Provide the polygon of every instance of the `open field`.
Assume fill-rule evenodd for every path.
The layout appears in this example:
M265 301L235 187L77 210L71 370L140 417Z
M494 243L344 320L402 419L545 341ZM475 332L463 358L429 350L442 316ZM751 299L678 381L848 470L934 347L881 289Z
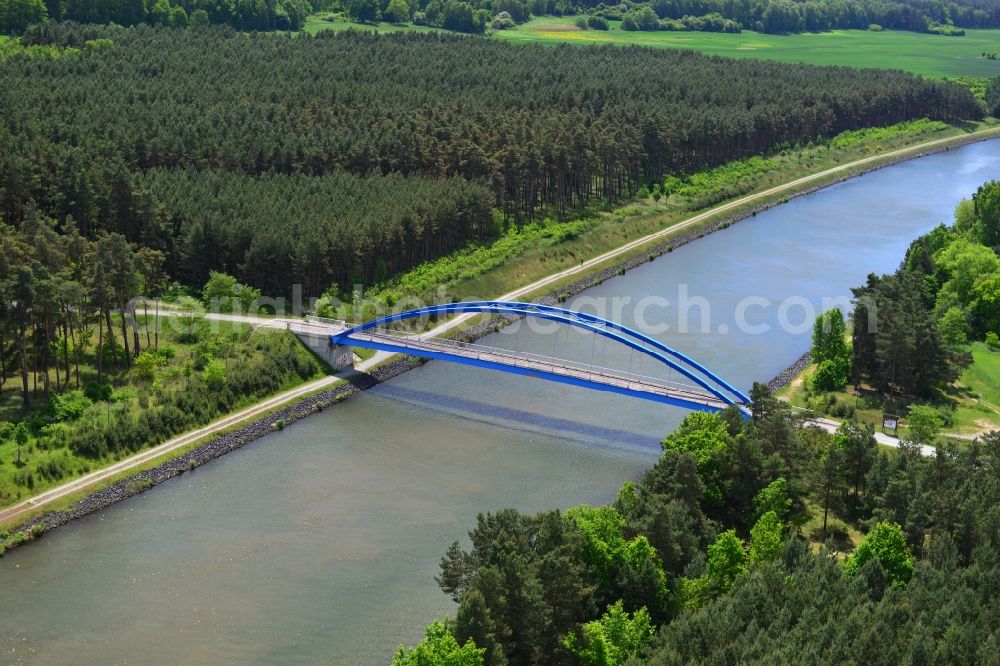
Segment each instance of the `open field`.
M310 34L315 34L323 30L329 30L338 31L350 29L374 31L380 33L419 32L447 32L442 29L426 26L419 26L411 24L397 24L381 22L373 24L361 24L337 18L327 12L310 16L303 27L303 31Z
M745 31L739 34L692 32L633 32L621 30L619 22L612 22L610 31L582 30L574 25L574 17L537 17L513 30L496 32L492 38L516 43L641 45L650 47L691 49L714 55L742 58L768 59L785 62L864 67L896 68L931 77L986 77L1000 75L1000 61L983 59L982 52L996 52L1000 43L1000 30L968 30L966 36L960 38L900 31L873 32L857 30L846 30L788 35L771 35ZM324 14L310 16L303 31L313 34L322 30L364 29L382 33L443 31L432 27L383 23L364 25L342 20L327 21Z
M541 17L532 20L514 30L498 32L495 37L517 43L525 42L591 44L598 43L633 44L665 48L684 48L727 57L768 59L787 62L864 67L898 68L931 77L986 76L1000 75L1000 62L983 58L982 52L995 52L1000 41L1000 30L970 30L962 38L898 31L872 32L855 30L787 35L771 35L745 31L739 34L692 32L631 32L622 30L615 21L609 31L581 30L573 24L574 18Z
M956 408L955 425L958 432L969 433L981 432L987 425L1000 426L1000 352L992 351L983 343L975 343L972 349L974 362L963 374L958 383L962 391Z

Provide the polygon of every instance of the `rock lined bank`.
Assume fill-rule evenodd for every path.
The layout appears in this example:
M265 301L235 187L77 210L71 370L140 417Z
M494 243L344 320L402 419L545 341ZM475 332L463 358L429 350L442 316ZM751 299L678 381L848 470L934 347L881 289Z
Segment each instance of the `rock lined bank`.
M789 385L794 379L798 375L812 362L811 352L807 352L801 356L791 365L768 382L768 387L775 392Z

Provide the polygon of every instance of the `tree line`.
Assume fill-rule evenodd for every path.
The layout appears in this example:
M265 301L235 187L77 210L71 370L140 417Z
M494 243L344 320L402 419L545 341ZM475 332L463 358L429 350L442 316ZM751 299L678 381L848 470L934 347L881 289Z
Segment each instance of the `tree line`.
M762 384L753 386L750 421L731 410L718 415L692 413L663 442L663 456L637 483L625 482L613 504L525 515L510 509L479 515L467 549L455 543L442 558L439 586L458 603L454 617L432 624L420 646L398 651L395 664L683 664L709 661L783 663L806 656L811 663L899 663L919 654L939 663L974 663L990 653L1000 630L1000 613L991 583L1000 570L996 533L1000 432L961 449L941 446L936 457L925 457L909 441L893 452L878 449L871 426L847 422L834 433L806 426ZM852 549L846 524L868 533Z
M483 213L482 187L505 221L512 224L618 199L662 178L801 142L820 140L843 131L927 116L947 120L981 117L982 109L966 88L897 72L727 60L694 53L611 47L567 50L434 35L379 36L349 32L291 39L277 35L241 34L225 28L191 31L147 27L107 28L50 23L32 28L22 39L26 45L74 46L96 39L111 40L110 46L49 57L15 56L0 62L0 216L16 227L31 207L90 238L103 229L164 253L170 270L199 282L209 269L228 269L255 287L271 286L275 273L251 275L243 269L252 250L293 266L330 266L298 271L309 280L374 279L382 262L392 271L481 237L489 225ZM226 181L227 206L252 193L253 206L272 211L276 219L253 229L239 222L243 256L228 254L217 267L183 252L193 229L218 226L219 206L201 206L205 187L172 188L167 181L197 182L200 172L208 183ZM339 207L343 195L344 214L328 211L327 231L337 225L353 228L338 235L357 239L351 249L324 254L286 233L295 220L273 173L290 177L282 183ZM331 175L342 171L369 180L365 196L384 219L371 227L350 195L362 182ZM405 213L390 198L437 201L428 212ZM220 241L207 237L199 252L218 254ZM382 224L396 240L383 247Z
M1000 77L995 77L988 82L985 91L985 99L988 111L992 116L1000 117Z
M0 34L22 34L29 26L47 22L70 21L94 24L115 24L123 26L146 24L176 27L200 27L212 24L226 24L240 30L301 30L308 15L319 9L319 3L312 4L311 0L270 0L266 2L251 0L148 0L0 0Z
M443 0L345 0L344 7L351 19L362 22L382 19L395 22L411 20L418 25L432 25L461 32L480 33L489 28L496 30L509 29L535 15L571 16L586 13L576 24L588 29L588 18L621 21L625 30L679 30L725 32L739 32L743 29L775 34L826 31L836 29L884 30L889 29L962 36L965 28L1000 28L1000 9L988 0L955 0L948 2L929 0L661 0L610 2L599 0Z
M650 7L660 19L678 19L715 15L733 22L744 29L777 34L825 31L835 29L890 29L964 35L962 28L995 28L1000 26L1000 7L984 0L962 0L947 2L925 0L654 0L631 7L631 11L623 12L620 5L592 0L584 0L581 6L608 18L622 19L644 7Z

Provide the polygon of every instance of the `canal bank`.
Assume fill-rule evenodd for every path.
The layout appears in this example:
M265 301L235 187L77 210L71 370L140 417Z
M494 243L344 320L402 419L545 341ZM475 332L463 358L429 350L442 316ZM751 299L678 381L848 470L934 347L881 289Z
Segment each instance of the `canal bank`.
M783 191L788 184L745 197L694 216L688 221L664 230L647 242L639 241L623 259L613 259L597 267L581 266L582 276L532 299L540 303L555 305L622 275L694 241L729 227L791 200L889 166L992 139L1000 130L996 128L989 131L937 140L926 146L902 149L840 167L836 172L819 178L815 175L802 178L795 182L805 182L793 190ZM59 526L132 496L249 443L273 431L276 423L288 424L387 380L421 364L420 360L411 357L391 361L366 374L357 376L352 382L307 397L154 467L120 479L72 504L68 509L52 511L18 525L6 543L6 550L22 545ZM515 317L497 317L470 327L455 337L471 342L480 339L513 322ZM803 354L767 382L775 391L787 385L809 362L808 354ZM741 200L758 199L750 203L740 205Z

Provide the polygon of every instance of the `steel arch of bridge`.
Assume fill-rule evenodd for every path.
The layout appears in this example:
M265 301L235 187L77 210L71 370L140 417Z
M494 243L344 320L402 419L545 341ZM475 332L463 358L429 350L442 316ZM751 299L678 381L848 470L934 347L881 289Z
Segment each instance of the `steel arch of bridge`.
M406 348L404 340L399 340L399 345L352 339L352 335L398 322L422 317L474 313L504 314L544 319L573 326L613 340L650 357L681 374L726 404L742 407L750 402L748 396L699 363L682 353L638 331L598 316L543 304L505 301L470 301L435 305L383 316L331 335L332 344L348 344L468 363L465 357L439 352L429 353L423 350ZM683 407L701 409L706 407L679 401L666 401ZM472 363L510 372L509 368ZM561 382L559 377L547 377Z

